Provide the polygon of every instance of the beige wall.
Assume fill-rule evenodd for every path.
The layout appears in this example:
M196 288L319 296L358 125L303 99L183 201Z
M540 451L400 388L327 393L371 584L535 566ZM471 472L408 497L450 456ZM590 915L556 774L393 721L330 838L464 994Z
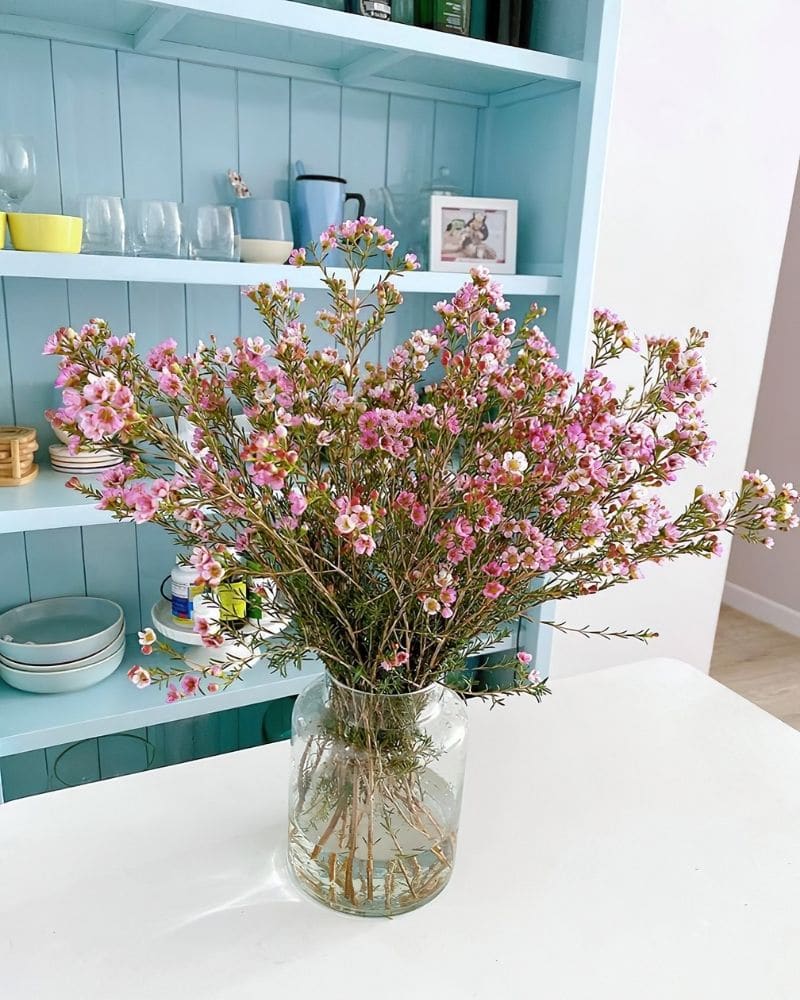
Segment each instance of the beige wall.
M790 223L786 241L748 456L748 466L768 472L775 480L800 482L800 175L798 175ZM800 530L786 537L778 537L773 551L734 542L728 576L729 583L800 613ZM765 618L766 609L751 599L750 606L742 608ZM738 606L744 597L729 586L725 597Z
M716 489L738 485L745 461L800 150L800 116L797 111L800 76L797 42L800 31L799 0L762 0L757 4L719 0L624 0L616 85L610 126L607 170L597 258L594 302L618 312L641 334L683 334L693 324L712 331L708 366L720 385L706 412L720 449L709 468L690 468L667 499L677 507L689 497L695 482ZM552 675L556 677L648 657L673 656L708 670L726 570L726 559L690 560L648 569L646 579L593 597L563 604L554 613L572 624L656 629L662 637L647 647L628 642L608 642L556 635L553 640ZM795 434L800 414L793 412L784 424L784 435ZM785 456L766 463L778 475L787 470Z

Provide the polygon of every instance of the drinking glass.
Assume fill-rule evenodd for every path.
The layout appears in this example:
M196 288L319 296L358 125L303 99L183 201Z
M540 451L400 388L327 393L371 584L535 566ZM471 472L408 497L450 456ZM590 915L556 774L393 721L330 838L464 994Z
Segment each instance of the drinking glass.
M0 209L15 211L30 191L34 183L36 170L34 149L32 139L23 135L0 135Z
M231 207L226 205L200 205L188 211L189 223L188 248L188 258L193 259L218 260L235 260L234 247L234 222Z
M175 258L181 256L181 244L182 228L178 204L172 201L147 200L130 202L126 200L124 208L126 228L128 235L128 246L134 256Z
M121 198L114 196L84 195L79 198L79 214L84 220L82 252L96 254L111 254L120 255L125 252L125 217Z

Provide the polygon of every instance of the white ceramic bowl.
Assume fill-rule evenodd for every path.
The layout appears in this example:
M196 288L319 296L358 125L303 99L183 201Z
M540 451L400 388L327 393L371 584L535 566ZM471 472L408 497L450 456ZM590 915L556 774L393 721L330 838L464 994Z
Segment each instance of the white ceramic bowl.
M0 655L0 664L14 669L31 672L57 672L89 666L107 658L125 647L126 638L123 624L120 628L119 634L104 649L93 655L69 662L43 665L43 664L36 665L23 663Z
M284 241L242 238L240 242L240 255L243 262L258 263L285 264L293 248L292 241Z
M115 602L101 598L80 596L47 599L23 605L0 615L0 655L24 665L48 665L69 663L95 654L106 648L117 635L124 623L123 609Z
M58 694L78 691L100 682L112 674L122 663L125 653L124 641L119 649L105 658L87 666L59 671L38 672L11 668L0 662L0 676L8 685L23 691L42 694Z

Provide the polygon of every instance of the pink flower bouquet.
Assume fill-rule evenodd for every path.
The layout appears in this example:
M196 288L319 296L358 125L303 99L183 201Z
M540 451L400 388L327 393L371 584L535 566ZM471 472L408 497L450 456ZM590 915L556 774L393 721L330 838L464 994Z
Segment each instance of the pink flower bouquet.
M368 348L403 300L392 279L417 266L412 254L397 262L393 234L366 217L322 234L319 247L294 252L294 263L318 265L331 301L315 322L331 341L316 351L299 316L302 297L283 282L246 291L264 321L264 337L205 343L184 357L170 339L141 358L133 334L115 336L99 318L79 330L61 328L48 341L45 352L59 355L63 406L49 417L77 446L120 449L125 463L103 475L100 488L73 480L68 484L120 518L163 525L191 554L189 562L212 595L231 581L273 581L262 600L291 623L277 639L242 621L199 621L197 628L210 648L234 638L249 654L194 670L176 658L167 668L133 668L132 682L168 684L170 698L224 689L263 654L278 671L313 650L336 679L352 688L385 694L416 691L459 670L466 657L491 644L535 605L599 591L640 577L643 565L688 555L717 556L723 532L770 544L769 532L795 527L797 493L789 484L777 490L765 476L747 474L735 495L697 491L687 508L673 513L657 495L690 462L704 464L714 449L703 418L702 401L712 388L701 357L706 334L693 329L686 340L648 339L641 347L623 322L608 312L594 313L594 356L580 379L558 367L555 351L535 322L542 313L535 305L520 325L511 318L500 286L480 268L451 300L436 304L437 325L413 332L383 365L364 360ZM642 353L642 384L619 392L606 372L610 362L631 351ZM540 697L546 692L525 651L517 650L512 688ZM347 282L325 267L329 251L342 251L351 273ZM177 432L179 417L189 422L190 438ZM144 652L158 645L148 629ZM366 270L377 257L385 271Z

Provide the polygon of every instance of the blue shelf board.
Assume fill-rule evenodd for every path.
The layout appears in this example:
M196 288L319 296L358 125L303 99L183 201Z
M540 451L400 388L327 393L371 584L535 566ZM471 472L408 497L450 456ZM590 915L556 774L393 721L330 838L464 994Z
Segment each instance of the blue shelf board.
M108 734L146 727L264 702L298 694L312 678L322 671L321 662L309 659L302 671L290 670L285 678L270 671L266 663L257 664L227 690L216 695L187 698L171 704L165 703L166 690L154 688L138 689L126 678L127 671L135 662L144 665L166 661L157 654L142 658L136 636L131 634L128 639L125 661L111 677L86 690L65 694L43 695L17 691L0 680L0 757Z
M73 0L68 5L59 0L29 0L23 6L14 0L0 0L0 31L75 41L191 61L233 65L327 82L390 89L429 87L477 98L502 93L540 81L554 81L574 86L584 79L585 65L581 60L349 14L291 0L173 0L156 4L130 0Z
M0 534L16 532L112 523L113 519L109 513L96 508L94 501L88 500L64 485L69 476L42 465L38 477L26 486L0 488ZM87 482L95 481L90 477L80 477Z
M319 269L313 266L301 268L285 265L111 256L28 252L5 250L0 253L0 276L11 277L136 282L243 287L265 282L274 283L283 279L297 289L318 289L323 287ZM403 274L394 279L401 291L409 293L451 294L468 280L468 273L418 271ZM561 294L562 280L559 276L533 274L497 275L507 294L553 296ZM378 278L381 272L375 268L364 271L363 285L367 287ZM349 273L343 268L333 268L331 273L346 279Z

